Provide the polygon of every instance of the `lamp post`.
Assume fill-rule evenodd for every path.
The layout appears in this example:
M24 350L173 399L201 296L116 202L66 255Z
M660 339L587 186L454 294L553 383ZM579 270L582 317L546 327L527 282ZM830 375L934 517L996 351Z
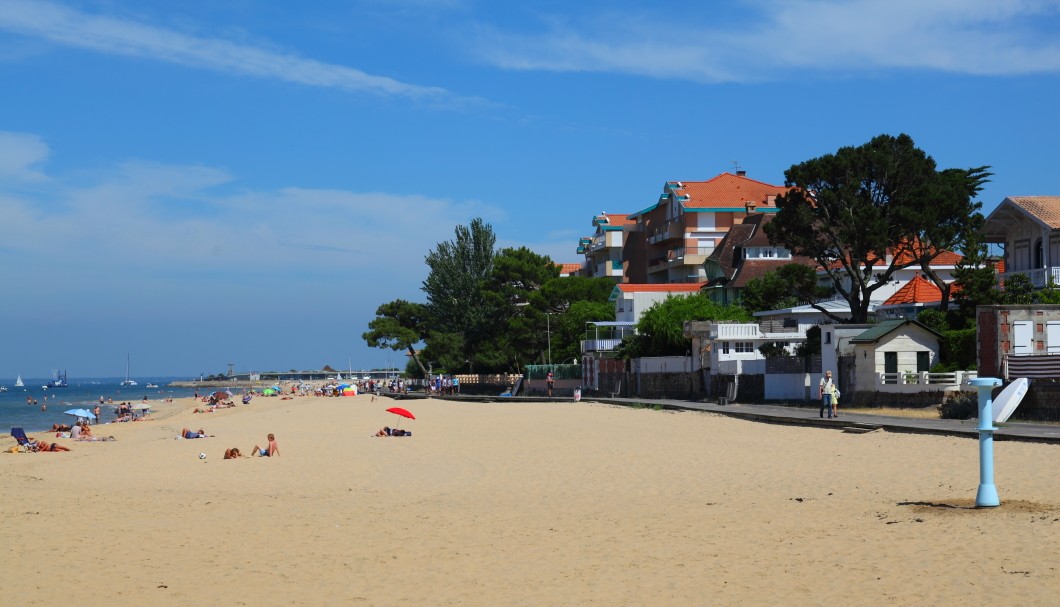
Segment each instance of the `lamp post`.
M547 330L548 355L548 364L551 365L551 351L550 328L550 322L551 312L546 312Z

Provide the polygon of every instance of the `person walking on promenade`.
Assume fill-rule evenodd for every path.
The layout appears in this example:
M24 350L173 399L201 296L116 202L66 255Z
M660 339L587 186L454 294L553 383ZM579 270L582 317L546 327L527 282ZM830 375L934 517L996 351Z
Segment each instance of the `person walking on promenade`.
M836 388L835 384L832 379L832 373L829 369L820 380L819 389L819 397L821 398L820 417L825 417L825 411L828 413L827 417L832 418L834 413L833 404L833 399Z
M548 397L553 397L555 382L554 373L550 370L547 374L546 378L547 388Z

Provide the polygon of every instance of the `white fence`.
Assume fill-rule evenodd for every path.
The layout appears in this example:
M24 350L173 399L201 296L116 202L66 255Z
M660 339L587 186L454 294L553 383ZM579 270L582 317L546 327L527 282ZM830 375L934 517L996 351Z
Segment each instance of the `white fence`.
M676 357L648 357L635 359L634 364L634 371L638 373L688 373L692 371L692 361L691 357Z
M882 392L894 392L909 393L929 390L940 391L974 390L974 388L968 385L968 381L977 377L977 371L957 371L949 373L909 372L887 373L877 373L877 379L875 389Z

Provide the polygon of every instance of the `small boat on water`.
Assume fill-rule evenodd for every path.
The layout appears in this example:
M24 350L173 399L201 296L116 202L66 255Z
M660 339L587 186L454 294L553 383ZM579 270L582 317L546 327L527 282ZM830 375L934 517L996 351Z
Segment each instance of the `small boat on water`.
M68 387L67 378L67 374L65 370L56 370L52 369L52 380L44 388L53 388Z
M0 392L7 392L8 390L8 388L6 386L0 385Z
M157 388L159 387L157 384L151 383L146 384L147 389L148 388Z
M24 387L24 383L23 382L20 374L19 374L14 385L16 387Z
M129 359L129 355L127 353L127 368L126 373L125 380L121 382L121 386L138 386L137 381L130 379L129 375L130 367Z

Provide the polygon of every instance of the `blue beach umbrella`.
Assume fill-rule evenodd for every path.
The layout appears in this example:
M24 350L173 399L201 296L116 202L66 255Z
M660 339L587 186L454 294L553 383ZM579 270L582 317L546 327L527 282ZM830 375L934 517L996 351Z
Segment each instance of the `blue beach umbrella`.
M65 414L75 416L79 418L94 419L96 418L95 414L91 411L87 409L82 408L80 409L72 409L64 412Z

